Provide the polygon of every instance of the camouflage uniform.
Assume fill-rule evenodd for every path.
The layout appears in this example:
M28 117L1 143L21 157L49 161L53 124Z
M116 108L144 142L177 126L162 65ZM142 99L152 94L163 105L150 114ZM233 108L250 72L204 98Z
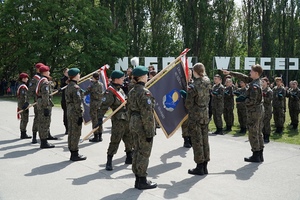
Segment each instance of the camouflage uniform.
M18 87L17 93L18 105L18 110L22 110L22 108L25 103L25 102L29 102L28 95L27 96L28 88L25 83L21 82L23 83ZM20 128L21 132L26 132L26 128L28 123L29 113L29 109L25 110L19 115L21 115Z
M212 88L212 100L211 105L212 103L212 109L213 119L217 129L222 130L223 125L222 116L224 108L224 87L221 83L219 84L215 84Z
M261 84L261 80L259 79L254 80L248 76L237 72L230 72L230 76L231 75L246 83L250 83L246 93L246 98L245 102L247 110L247 126L249 134L248 136L252 151L255 152L259 152L263 150L264 146L264 144L262 134L263 123L262 122L264 110L263 103L262 89Z
M42 74L38 73L34 75L34 76L31 80L29 84L28 91L28 96L34 100L34 103L37 102L36 89L38 83L41 77L41 75ZM36 134L38 131L39 123L39 119L37 105L35 105L34 108L34 119L32 129L33 134Z
M247 111L245 102L246 98L246 93L247 89L246 87L244 88L238 88L234 93L237 95L236 102L237 111L239 124L240 124L241 132L246 133L247 119Z
M270 136L271 128L270 122L272 117L272 103L273 93L272 89L269 88L271 87L266 87L268 88L263 89L263 101L264 110L263 125L262 133L263 133L265 139L266 135Z
M209 144L208 139L208 125L209 121L208 106L210 98L210 93L209 93L211 86L209 78L206 75L205 77L201 77L194 80L193 86L188 90L185 105L189 112L189 132L191 136L192 145L194 153L194 160L197 164L207 162L210 160Z
M76 81L71 80L65 90L65 96L67 108L68 122L68 147L71 152L74 151L78 151L78 144L80 139L82 126L82 108L81 104L83 96L82 92Z
M283 86L277 87L276 85L273 89L273 99L272 103L273 109L273 116L277 133L281 133L283 129L285 120L286 102L285 96L286 98L286 92Z
M130 126L130 132L133 136L134 140L135 151L133 157L132 171L136 175L140 177L147 177L147 170L152 147L153 143L153 140L147 142L147 138L153 138L155 135L155 123L154 114L155 100L150 91L145 88L143 84L137 83L134 87L129 93L128 99L127 104L128 102L128 111L130 119L129 128Z
M103 95L103 84L98 81L94 81L87 89L84 93L84 95L86 95L90 94L90 115L92 122L92 126L94 127L97 125L98 121L99 109L101 104L101 100ZM94 133L97 134L102 133L103 128L101 127L103 126L99 126L98 130Z
M129 152L133 151L132 138L129 132L129 126L127 112L126 107L122 107L118 112L113 115L111 119L112 123L111 135L109 147L107 153L108 155L112 156L117 153L120 141L123 140L123 141L125 145L125 152ZM102 98L102 102L100 106L98 117L98 119L102 119L109 108L113 110L117 109L122 103L121 101L111 90L107 89ZM119 91L125 98L125 95L120 85L117 85L112 83L111 86L117 91Z
M224 92L224 106L223 115L226 125L227 128L226 129L227 131L231 131L231 127L233 126L234 120L234 116L233 112L234 108L234 102L233 87L231 86L227 87L225 87Z
M297 129L299 121L299 113L300 109L299 106L300 92L299 88L294 89L290 88L287 92L287 96L289 99L288 104L290 117L291 121L291 125L292 125L294 129Z

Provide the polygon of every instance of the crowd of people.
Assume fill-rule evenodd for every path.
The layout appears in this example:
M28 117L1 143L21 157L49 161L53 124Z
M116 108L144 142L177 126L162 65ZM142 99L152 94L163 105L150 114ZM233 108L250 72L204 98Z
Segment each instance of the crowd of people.
M188 170L188 174L199 175L208 174L207 166L210 159L210 151L208 135L208 125L212 117L216 127L214 134L221 134L225 131L231 131L234 121L233 109L236 104L241 133L248 132L252 155L243 159L247 162L264 162L263 153L264 143L269 142L269 137L271 132L270 121L273 113L277 133L282 133L285 113L285 98L289 98L288 105L290 112L292 129L297 129L298 125L299 104L300 92L297 81L291 81L288 89L284 87L280 77L275 78L276 86L270 89L268 77L261 77L263 71L260 65L253 65L249 76L236 72L222 70L225 77L225 87L222 83L222 78L218 73L214 76L212 84L205 71L205 66L201 63L197 63L189 71L188 89L179 91L185 100L185 106L188 111L188 118L182 125L182 136L184 140L184 147L192 148L194 153L195 168ZM137 66L133 69L128 67L127 74L119 70L114 70L111 74L109 87L103 91L103 86L99 81L99 75L96 71L92 76L90 86L84 91L79 87L80 73L79 68L64 69L59 91L62 93L61 106L63 110L63 121L65 128L65 133L68 137L68 145L71 161L81 161L88 158L79 154L79 142L83 120L82 100L85 95L90 95L90 114L93 128L96 130L90 142L102 142L103 118L110 107L115 114L111 118L112 125L110 141L107 153L107 161L105 169L109 171L113 170L113 156L117 153L120 142L124 142L126 155L125 164L132 164L132 170L136 177L134 187L138 189L149 189L157 187L156 183L147 180L147 170L156 129L158 125L154 117L155 99L149 90L145 87L145 83L156 75L154 67ZM37 132L40 139L40 148L44 149L56 147L47 141L58 139L50 134L51 113L53 105L51 95L54 89L50 75L50 68L42 63L36 63L36 73L28 84L29 76L25 72L19 75L19 86L17 90L18 104L18 110L22 111L20 115L20 123L21 139L32 139L32 143L37 143ZM28 108L33 103L35 115L32 130L33 136L27 136ZM233 76L239 80L239 87L233 83ZM223 131L223 123L222 114L226 125Z

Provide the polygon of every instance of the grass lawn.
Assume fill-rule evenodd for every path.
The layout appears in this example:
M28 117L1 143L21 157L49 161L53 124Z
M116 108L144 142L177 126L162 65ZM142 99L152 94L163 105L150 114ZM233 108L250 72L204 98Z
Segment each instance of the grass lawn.
M288 126L290 123L290 118L288 108L286 114L285 127L283 133L284 134L274 134L274 130L275 130L273 118L272 118L271 122L271 126L272 130L271 133L270 140L278 142L282 142L287 143L300 145L300 135L298 131L299 130L291 130ZM234 125L231 132L227 133L238 137L247 137L247 134L240 134L238 133L240 129L239 126L237 114L237 110L235 107L234 112ZM60 103L61 97L60 95L55 95L52 99L52 100L55 105L55 107L60 107ZM1 96L0 99L5 100L12 101L16 101L16 97L6 96L5 97ZM209 128L211 131L215 131L215 126L213 120L209 123ZM227 126L226 125L224 121L223 122L223 127Z

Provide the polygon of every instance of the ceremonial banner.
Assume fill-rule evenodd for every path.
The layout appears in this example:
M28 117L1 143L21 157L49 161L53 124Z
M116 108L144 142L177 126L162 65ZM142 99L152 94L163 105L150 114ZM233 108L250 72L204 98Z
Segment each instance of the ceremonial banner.
M83 105L83 116L84 124L86 125L90 123L91 122L90 111L90 94L86 95L85 95L82 101ZM103 90L104 92L107 88L108 84L108 79L106 73L106 69L110 68L109 67L108 65L104 65L104 66L100 68L99 77L99 83L100 81L103 85ZM80 88L84 91L86 91L88 87L92 84L91 79L86 79L86 80L82 82L79 84Z
M171 137L175 132L181 125L187 117L187 111L184 105L184 100L180 94L180 90L187 90L187 85L186 76L184 67L185 67L184 63L180 60L177 62L172 65L173 66L168 67L168 71L167 71L155 80L148 88L151 92L155 98L156 102L155 109L155 115L156 119L160 125L167 138Z

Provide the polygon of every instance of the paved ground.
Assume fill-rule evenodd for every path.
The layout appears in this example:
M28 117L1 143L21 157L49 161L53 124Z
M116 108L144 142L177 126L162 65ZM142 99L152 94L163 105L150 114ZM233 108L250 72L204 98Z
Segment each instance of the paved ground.
M150 160L149 171L149 179L158 183L158 188L151 190L140 191L133 188L135 178L132 173L130 165L124 165L125 156L123 143L121 144L118 152L113 159L114 170L110 172L105 170L106 155L110 134L110 121L105 124L103 142L94 144L86 142L80 144L80 153L88 157L87 161L77 162L69 162L69 153L67 147L67 137L63 133L62 113L60 108L54 108L52 117L51 130L52 134L60 138L53 142L57 148L40 150L39 144L31 144L29 140L19 140L19 123L16 118L16 102L0 101L0 200L6 200L65 199L103 199L108 200L123 199L127 200L140 199L154 200L169 199L228 199L232 200L249 199L284 199L295 200L300 199L300 146L272 142L266 145L265 152L265 162L261 164L245 163L242 157L250 155L250 147L246 137L235 137L231 135L217 136L210 135L211 159L208 166L209 172L208 176L193 176L188 174L187 169L195 167L192 149L187 149L182 147L181 131L176 132L170 139L166 139L162 131L158 130ZM82 135L85 136L91 129L91 124L83 127ZM32 118L31 116L28 126L28 131L31 136ZM34 113L30 109L30 114Z

